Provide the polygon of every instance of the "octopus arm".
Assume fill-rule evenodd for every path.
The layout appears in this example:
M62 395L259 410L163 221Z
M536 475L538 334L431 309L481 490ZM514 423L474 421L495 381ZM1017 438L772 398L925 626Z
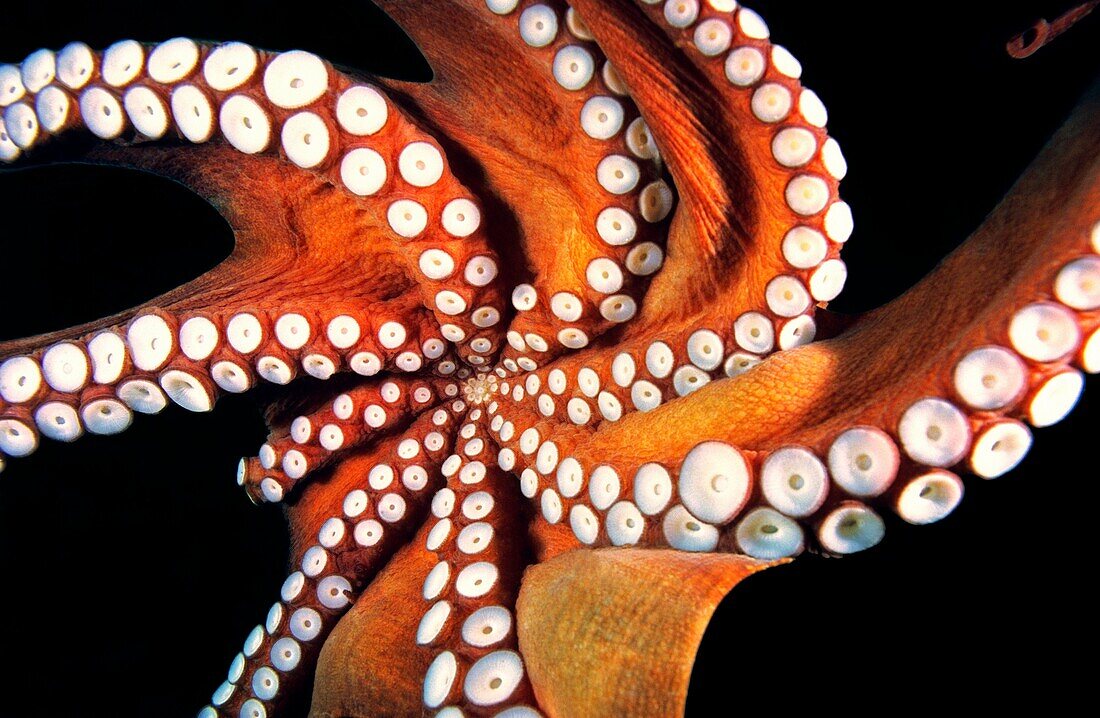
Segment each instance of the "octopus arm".
M565 451L546 449L557 437L533 440L526 450L548 460L529 476L528 495L541 497L542 514L533 531L545 557L572 546L571 538L592 546L665 546L692 551L736 551L761 559L783 558L811 548L838 555L863 550L881 540L885 529L878 511L889 508L911 523L930 523L948 514L962 498L961 472L994 479L1012 469L1028 453L1032 429L1057 423L1074 407L1083 386L1083 372L1096 372L1100 269L1095 257L1100 231L1100 143L1094 131L1100 107L1094 90L983 226L923 281L893 303L862 317L836 338L777 354L743 374L710 382L683 399L603 425ZM690 365L689 353L679 346L668 354L670 366Z
M629 331L646 332L651 325L681 318L685 307L706 304L732 321L747 311L769 310L780 316L800 315L809 308L776 300L779 293L813 294L814 303L828 301L837 295L813 286L795 247L804 243L802 235L828 238L817 261L836 261L849 230L835 220L848 212L837 191L848 168L838 145L826 132L827 113L815 93L801 84L802 65L783 47L772 42L767 24L752 10L733 3L636 3L626 0L573 2L631 93L662 152L680 199L668 236L668 260L651 287L642 317ZM779 290L772 284L776 277L788 288Z
M434 488L439 488L440 466L453 445L457 418L442 408L437 415L416 420L403 433L342 457L327 476L310 483L287 499L287 512L291 536L291 571L265 621L250 633L240 654L231 664L227 681L214 692L208 713L255 716L272 715L308 686L322 645L337 623L421 524ZM430 445L423 439L433 431L445 437L444 444Z
M531 559L524 518L528 514L511 475L492 466L492 444L475 418L460 428L454 451L441 468L447 484L431 497L431 514L409 546L370 585L324 647L311 709L315 715L411 715L425 708L439 715L538 717L535 699L518 643L516 605L521 576Z
M643 303L646 288L660 264L674 195L659 173L659 155L638 110L588 30L564 1L487 4L473 0L449 0L429 3L378 2L418 43L436 73L431 83L420 84L386 82L393 92L406 98L426 124L448 140L458 174L483 187L496 222L495 238L510 267L515 314L501 358L507 366L528 370L568 351L582 348L605 333L633 320ZM638 259L648 249L647 261Z
M681 716L697 648L712 614L725 595L742 580L771 564L736 555L696 555L667 551L636 549L583 550L568 553L531 568L525 575L517 606L519 643L540 705L548 715L606 717L626 715Z
M257 456L243 459L238 479L252 499L257 502L278 502L314 472L334 462L363 445L407 428L411 421L438 404L446 395L448 384L457 394L457 385L395 376L368 380L341 393L313 410L273 425L267 441L261 447ZM429 449L438 450L447 442L441 427L426 432L422 440ZM432 417L433 424L443 420L447 412L440 409Z
M221 393L243 393L262 380L282 385L303 373L325 380L340 371L371 376L381 371L414 372L429 364L438 376L455 372L458 359L478 363L499 347L503 315L495 254L487 245L476 198L455 179L439 146L371 84L349 78L309 52L263 53L237 42L215 46L178 38L150 47L123 40L99 54L76 42L57 53L39 52L25 64L38 69L44 56L56 74L5 104L0 126L0 159L8 163L48 156L56 148L63 158L126 166L168 176L195 190L221 210L236 234L236 248L220 266L168 294L113 317L51 334L0 343L0 423L0 454L23 457L35 449L41 436L70 442L84 433L115 434L130 425L134 413L159 413L171 400L192 411L209 411ZM82 128L96 138L90 148L77 142ZM461 346L449 357L447 341ZM442 220L428 226L428 212Z

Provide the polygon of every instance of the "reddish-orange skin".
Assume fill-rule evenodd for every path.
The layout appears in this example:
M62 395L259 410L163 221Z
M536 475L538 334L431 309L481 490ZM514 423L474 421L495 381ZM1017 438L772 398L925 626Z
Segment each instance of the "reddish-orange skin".
M1065 262L1088 252L1088 232L1100 219L1100 139L1096 137L1097 99L1086 102L981 230L921 284L895 302L852 322L827 340L777 355L751 373L721 381L650 413L632 413L617 423L581 426L539 415L530 401L507 407L518 432L532 426L587 465L609 461L630 471L642 463L681 457L704 439L722 440L739 447L757 470L770 451L794 442L824 454L838 432L864 424L895 433L900 412L921 396L953 396L951 367L975 345L1007 344L1007 319L1025 303L1052 299L1052 279ZM789 177L768 162L768 134L749 122L743 100L723 90L716 67L680 58L686 39L660 22L659 6L634 8L622 0L573 2L627 82L663 151L681 207L666 226L668 262L648 287L639 317L620 331L597 321L584 326L601 340L542 369L594 367L607 385L614 354L660 337L680 346L694 329L728 324L745 309L758 308L763 283L783 269L774 249L790 219L781 198ZM377 334L380 315L401 317L412 336L436 336L438 323L408 247L361 241L382 235L381 212L367 213L331 188L340 181L332 155L313 174L299 171L279 156L242 157L221 144L195 148L185 161L165 148L114 146L93 150L90 159L144 167L179 179L217 203L237 232L237 250L219 269L147 305L87 326L0 345L0 357L33 352L156 309L174 330L188 317L203 315L222 325L240 311L253 311L268 333L278 315L294 310L310 316L314 339L297 354L325 353L339 366ZM566 523L548 524L515 490L514 477L493 468L486 485L499 495L497 558L504 576L493 599L518 611L518 646L528 660L529 676L514 695L552 715L619 714L676 715L686 692L686 671L708 614L729 588L762 565L742 557L690 557L659 550L592 551L581 546ZM525 72L509 91L517 103L511 113L468 112L483 89L469 80L478 63L458 55L454 44L475 29L486 39L482 51L543 67L547 58L516 47L514 18L499 26L487 22L480 1L426 6L381 2L409 27L438 72L435 82L422 86L386 83L459 159L434 198L437 205L469 187L503 218L487 228L476 251L497 247L510 279L581 291L595 204L587 198L591 176L564 171L547 178L537 161L548 143L579 165L591 164L601 151L573 138L578 104L570 97L539 114L530 110L547 96L545 76ZM420 680L432 656L411 640L424 609L416 594L434 560L424 548L430 490L457 483L439 473L468 409L454 410L440 430L447 443L428 454L429 489L407 494L409 519L370 550L333 553L343 575L353 576L357 601L342 620L336 609L322 614L332 639L311 645L302 663L320 660L314 682L315 715L410 715L421 711ZM433 411L452 404L445 380L394 375L405 390L430 385L433 398L423 407L410 407L403 391L400 435L350 434L341 454L310 449L311 470L332 461L332 471L304 478L298 490L287 480L292 566L296 566L340 501L405 436L425 437ZM675 588L645 582L646 573L699 583L700 603L666 619L670 631L689 623L688 639L666 646L657 625L638 639L638 654L665 654L665 665L625 660L594 679L589 664L570 665L553 633L571 621L620 630L632 580L652 592L645 598L656 605ZM321 341L325 319L310 314L316 309L357 317L366 328L364 343L339 353ZM154 379L166 369L187 369L216 397L205 367L237 355L223 346L203 363L176 356L152 372L123 369L123 376ZM532 314L488 332L494 357L516 355L502 340L505 327L539 332L552 322ZM517 443L492 439L486 412L472 422L487 440L483 459ZM1032 387L1079 357L1029 368ZM411 122L379 140L399 146L422 134ZM273 418L271 443L287 447L288 415ZM570 586L586 570L609 584L605 591ZM371 379L352 391L358 401L375 400L381 381ZM254 498L263 472L252 458L243 482ZM334 421L328 395L313 400L317 423ZM273 340L248 355L295 359ZM28 406L4 405L0 416L34 423ZM98 385L79 393L80 406L114 393ZM1100 313L1078 314L1084 337L1100 325ZM903 456L900 478L886 502L918 468ZM43 387L30 406L70 397ZM640 543L661 544L660 527L651 523ZM999 420L1001 412L971 417L974 429ZM717 545L720 553L738 551L728 530ZM605 562L635 565L640 575L607 569ZM263 89L254 81L240 91L262 100ZM555 610L560 583L573 601ZM629 687L656 684L666 689L642 693ZM461 646L452 628L439 641ZM238 692L224 708L237 709L245 696ZM535 461L533 455L516 463L515 475ZM849 498L831 495L824 511ZM333 93L352 82L338 74ZM466 706L468 715L490 714L487 709ZM460 267L476 249L460 249ZM1021 414L1033 389L1011 411ZM241 681L244 685L258 666L250 663Z

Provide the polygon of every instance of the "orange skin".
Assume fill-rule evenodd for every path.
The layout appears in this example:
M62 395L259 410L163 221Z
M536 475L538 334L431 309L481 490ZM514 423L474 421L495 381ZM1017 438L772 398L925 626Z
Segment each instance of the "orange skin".
M1100 218L1100 142L1095 138L1096 102L1085 104L982 229L921 284L884 308L850 321L819 321L831 339L778 355L748 374L719 382L648 414L634 413L596 430L538 416L530 402L509 409L517 424L540 426L586 465L609 459L627 471L646 461L681 457L704 438L729 441L758 462L778 446L797 442L824 453L833 437L849 426L874 425L893 433L901 410L923 395L951 396L950 367L971 348L991 342L1007 346L1006 321L1020 305L1049 297L1051 281L1064 262L1087 251L1087 232ZM224 319L251 306L273 317L300 307L304 297L330 314L359 313L368 324L380 307L427 333L436 328L402 255L350 240L348 234L380 232L339 196L322 205L294 199L317 194L316 179L271 156L244 161L220 144L195 149L185 161L162 149L118 147L93 150L90 159L139 166L175 177L217 203L238 234L235 254L211 274L150 303L176 324L186 311ZM667 226L668 262L649 286L639 318L592 346L545 368L607 365L620 348L725 322L754 306L764 281L779 271L764 250L782 236L781 178L767 175L762 139L720 123L703 125L718 137L698 136L670 119L677 110L706 116L715 97L688 91L670 101L629 41L631 24L644 21L615 3L575 3L634 92L663 152L679 193L679 209ZM616 610L632 596L612 571L607 591L616 602L596 607L606 594L577 587L571 612L550 620L550 607L577 578L594 572L574 565L600 556L581 548L566 522L550 526L514 491L515 481L496 474L504 510L498 531L509 550L499 603L518 606L519 642L529 672L514 697L553 715L621 713L677 714L686 693L691 658L711 610L737 579L761 566L742 558L684 557L659 550L618 551L615 558L651 571L703 582L706 597L684 614L666 618L672 628L691 626L686 640L671 648L662 642L660 625L633 637ZM431 562L423 548L431 490L445 483L437 468L451 451L460 418L443 430L447 445L432 457L429 490L410 496L410 521L372 552L352 551L338 559L343 573L354 576L355 606L320 654L312 701L316 715L411 715L420 711L420 680L433 654L410 641L424 609L415 595ZM492 146L505 132L500 127L468 126L472 116L447 115L449 103L472 105L472 98L447 94L449 46L462 10L446 14L451 33L434 30L431 13L420 11L415 36L441 74L436 84L415 88L388 82L448 152L458 147L455 175L489 205L506 206L519 225L520 247L500 249L519 280L533 276L550 286L583 289L584 230L560 232L592 214L582 173L541 184L539 193L526 192L524 158ZM332 471L308 476L288 500L292 566L298 565L323 524L387 444L367 444L334 457ZM636 639L639 651L594 681L568 678L593 675L593 667L571 666L561 641L546 636L573 619ZM38 350L143 313L141 307L91 325L0 345L4 357ZM669 83L688 89L714 68L664 63L677 71ZM562 130L561 151L581 163L593 159ZM278 216L288 211L308 242L304 252ZM291 412L272 408L273 437L285 435ZM434 403L400 436L426 434ZM357 267L355 282L323 271L334 262ZM1053 374L1076 357L1033 369L1032 381ZM495 353L516 356L501 338L506 322L492 332ZM1082 312L1078 318L1085 337L1100 323L1096 313ZM497 224L484 240L490 248L508 244ZM551 325L547 318L523 317L522 332ZM3 416L31 420L25 407L7 406ZM733 166L757 179L745 184L730 181ZM276 187L282 207L256 205ZM633 683L667 687L650 695L628 689ZM738 550L728 531L718 544L719 553ZM361 637L380 635L379 619L391 632L383 641L368 643ZM543 564L520 584L519 574L528 561ZM661 545L660 531L649 528L642 544ZM643 582L657 605L666 589ZM299 670L285 684L308 683L308 673ZM333 398L328 390L305 401L320 404ZM662 667L652 657L670 653L677 658ZM571 250L569 255L539 251L541 245ZM535 127L511 126L517 136L534 133ZM608 329L597 322L587 326L593 337ZM444 646L461 645L454 634L440 638ZM448 381L432 380L440 400ZM623 23L602 15L606 12L625 12ZM234 710L242 701L239 691L225 707ZM671 44L651 54L674 57ZM81 399L109 394L96 387ZM239 183L251 184L256 191L242 195ZM495 298L507 305L508 284ZM60 396L44 389L37 402ZM520 122L524 111L498 122ZM177 360L204 380L201 369ZM246 486L255 497L256 482L246 477ZM259 666L248 664L241 683ZM490 437L486 415L479 430ZM251 282L238 281L244 267Z

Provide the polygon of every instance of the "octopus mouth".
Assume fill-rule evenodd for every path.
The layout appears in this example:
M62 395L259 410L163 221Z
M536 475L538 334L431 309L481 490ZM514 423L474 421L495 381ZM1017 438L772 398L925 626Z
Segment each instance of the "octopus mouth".
M467 402L472 406L478 406L490 402L493 398L495 394L499 393L498 388L499 383L497 377L493 375L487 374L478 376L468 379L464 387L463 392Z
M346 75L309 52L269 53L179 39L148 47L123 41L90 56L85 85L72 75L24 95L65 93L80 111L58 118L22 97L4 106L4 127L19 127L31 107L42 135L7 134L21 164L53 133L80 127L108 140L86 157L163 172L213 198L237 232L238 248L224 264L178 292L103 322L4 345L0 449L11 459L34 451L43 440L119 431L173 403L201 412L229 393L295 383L267 412L272 432L256 456L241 461L237 480L253 500L287 505L293 570L266 619L252 631L203 715L272 715L314 681L314 712L334 714L423 711L570 715L595 701L619 713L650 700L672 715L681 707L695 641L724 591L753 570L807 550L837 555L868 549L897 528L890 512L915 525L940 520L960 503L964 473L998 477L1023 459L1036 428L1063 418L1095 365L1094 163L1087 103L975 238L901 299L857 319L827 313L848 272L837 256L851 229L847 206L836 193L847 162L824 130L824 107L800 84L801 64L773 42L759 15L724 3L498 3L461 3L444 23L425 7L391 7L421 44L437 75L421 86ZM485 34L486 52L531 70L504 76L457 51L456 23ZM652 637L678 632L675 687L648 694L637 685L656 682ZM538 98L498 118L469 111L488 88ZM644 634L636 654L604 652L616 630ZM633 602L651 607L630 631L607 608ZM675 603L676 591L701 596L703 616ZM162 120L179 145L152 143ZM529 137L561 147L551 160ZM68 66L79 70L82 50L69 47ZM1035 196L1057 211L1035 213ZM600 672L617 659L626 672Z

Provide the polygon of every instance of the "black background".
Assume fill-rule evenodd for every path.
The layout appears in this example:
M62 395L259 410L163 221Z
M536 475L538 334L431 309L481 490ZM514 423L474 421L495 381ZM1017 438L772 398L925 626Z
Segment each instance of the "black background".
M1098 483L1093 440L1100 410L1090 396L1058 427L1038 431L1036 446L1019 470L995 482L969 481L963 506L940 525L917 529L888 518L888 536L880 548L842 561L810 556L747 581L724 602L708 632L693 677L688 715L726 715L745 709L865 711L941 707L947 699L988 710L1040 699L1048 712L1092 696L1089 653L1096 631L1091 525ZM213 414L193 415L172 407L156 418L140 417L124 435L42 447L32 458L10 462L0 481L0 642L9 667L0 678L0 716L189 716L208 700L249 629L263 618L285 574L286 541L278 508L251 506L233 480L237 457L255 452L265 433L253 396L223 398ZM1040 15L1056 16L1068 2L976 2L954 11L941 4L886 5L870 11L867 3L756 2L774 33L805 65L804 80L830 107L830 131L841 142L852 169L841 190L856 212L857 229L844 255L851 271L849 287L833 307L844 312L869 309L905 290L978 225L1069 111L1100 65L1100 17L1091 18L1027 62L1008 59L1003 42ZM130 306L196 275L228 253L232 238L215 211L171 183L107 170L50 168L0 175L0 274L3 284L0 338L10 338L66 326ZM421 80L430 72L409 43L367 3L304 3L276 12L272 3L192 1L180 4L91 3L78 8L19 3L5 6L0 58L16 62L34 49L80 39L99 49L122 37L158 40L178 35L247 41L266 48L307 48L341 64Z

